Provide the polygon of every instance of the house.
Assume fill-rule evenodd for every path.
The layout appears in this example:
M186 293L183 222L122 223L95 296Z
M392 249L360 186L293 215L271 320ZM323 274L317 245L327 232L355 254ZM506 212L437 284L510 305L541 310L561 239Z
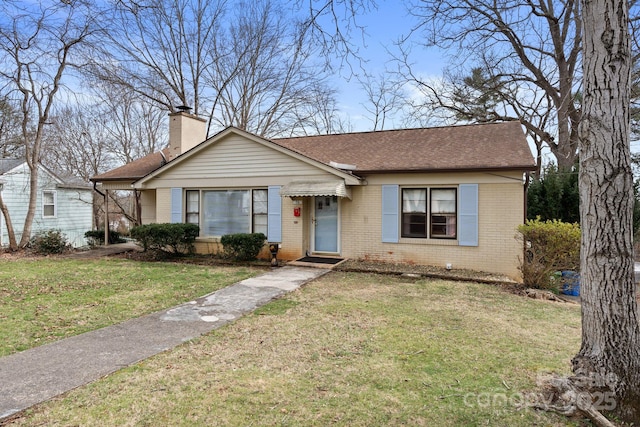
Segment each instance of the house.
M519 122L370 132L278 139L271 140L231 127L201 142L205 127L204 120L182 111L170 115L170 143L167 149L92 178L104 190L133 190L139 192L142 223L186 222L198 224L201 232L195 247L200 252L215 252L221 235L240 232L264 232L270 242L280 242L279 259L294 260L307 254L464 268L497 273L519 278L518 257L523 250L516 239L516 229L525 219L525 174L535 169L535 163Z
M39 165L39 178L36 209L32 229L32 236L38 233L54 229L59 230L65 235L72 246L77 247L87 245L83 233L92 229L93 217L93 192L91 187L86 183L74 177L55 174L43 166ZM17 240L20 240L29 202L30 171L26 162L21 159L0 159L0 182L2 186L1 192L2 198L8 209ZM8 246L9 240L4 216L0 213L0 246Z

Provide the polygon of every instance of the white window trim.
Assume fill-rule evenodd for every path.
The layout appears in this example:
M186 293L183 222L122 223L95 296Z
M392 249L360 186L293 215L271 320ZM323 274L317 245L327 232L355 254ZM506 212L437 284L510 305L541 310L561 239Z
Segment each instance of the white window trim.
M460 233L459 224L459 189L459 185L425 185L421 186L403 186L399 187L399 214L400 238L404 241L415 240L419 240L431 242L447 240L452 241L457 241ZM402 234L404 209L403 191L412 189L426 190L426 211L425 215L426 219L426 236L410 236ZM435 235L432 232L432 219L434 215L432 212L432 190L451 190L455 191L456 208L454 217L456 222L455 229L455 236Z
M57 191L53 190L43 190L42 193L42 217L45 218L57 218ZM53 211L54 211L53 215L46 215L45 212L45 206L50 206L49 204L45 204L45 193L49 193L53 194Z

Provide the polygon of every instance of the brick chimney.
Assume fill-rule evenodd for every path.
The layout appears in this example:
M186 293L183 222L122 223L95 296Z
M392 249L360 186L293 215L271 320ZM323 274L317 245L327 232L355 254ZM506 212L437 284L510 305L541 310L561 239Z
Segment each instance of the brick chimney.
M199 144L204 141L206 129L206 120L195 115L189 113L190 107L177 107L179 111L174 113L169 113L169 150L170 148L169 160L173 160L174 158Z

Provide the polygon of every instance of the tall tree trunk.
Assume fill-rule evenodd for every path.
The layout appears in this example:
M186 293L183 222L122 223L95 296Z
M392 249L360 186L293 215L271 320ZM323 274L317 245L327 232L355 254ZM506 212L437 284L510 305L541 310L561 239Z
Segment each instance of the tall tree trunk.
M573 359L573 369L577 379L597 394L596 399L602 398L599 409L612 412L622 420L640 423L640 330L634 273L632 217L633 193L629 135L629 99L631 60L628 29L628 6L626 1L612 0L582 0L584 33L584 115L580 127L580 185L582 238L581 249L582 343L580 351Z
M9 240L9 249L12 251L17 251L18 247L13 226L8 208L3 200L1 190L0 192L0 210L4 216L5 222L6 227Z
M30 174L29 204L23 227L22 235L20 240L19 247L24 248L28 245L31 238L33 224L37 203L38 188L39 172L38 163L33 164L29 164Z

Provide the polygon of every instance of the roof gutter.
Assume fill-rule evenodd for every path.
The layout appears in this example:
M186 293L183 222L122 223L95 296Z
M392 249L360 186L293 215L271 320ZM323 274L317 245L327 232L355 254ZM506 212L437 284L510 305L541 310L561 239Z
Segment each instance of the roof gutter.
M106 198L106 194L97 189L97 181L93 181L93 190L97 192L99 194L104 198Z
M422 169L389 169L367 170L357 170L358 175L384 174L397 173L444 173L477 172L497 172L514 171L519 172L534 171L537 167L533 165L524 165L520 166L494 167L480 168L482 167L470 168Z

